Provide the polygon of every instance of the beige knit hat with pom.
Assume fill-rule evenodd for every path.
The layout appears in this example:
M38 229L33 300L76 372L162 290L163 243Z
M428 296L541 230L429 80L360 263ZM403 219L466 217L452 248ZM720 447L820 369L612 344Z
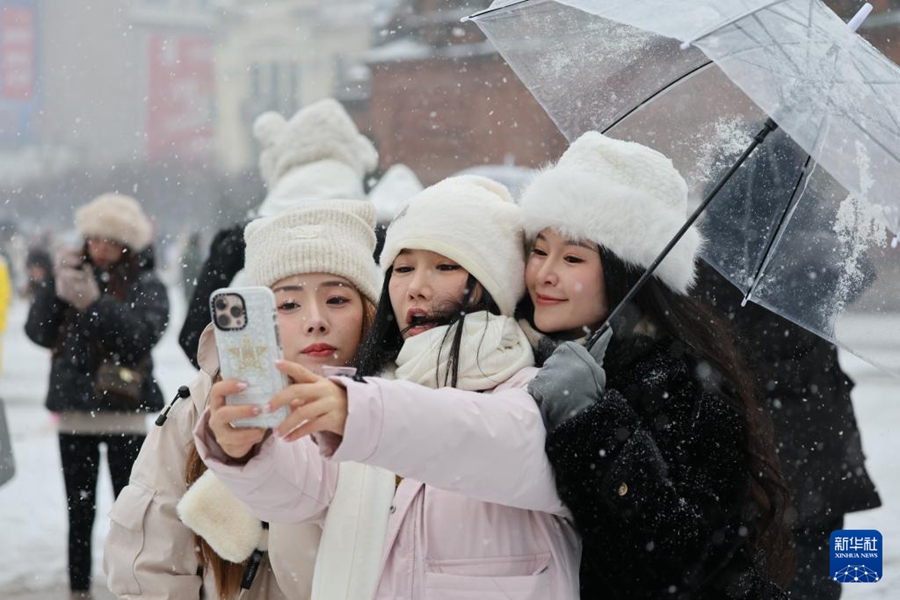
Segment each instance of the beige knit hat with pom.
M246 226L244 235L246 243L245 272L253 285L270 286L280 280L295 274L314 273L326 273L342 277L350 281L359 292L374 303L379 300L381 277L373 257L376 243L375 230L375 209L371 202L363 200L331 200L307 203L303 207L274 216L256 219Z

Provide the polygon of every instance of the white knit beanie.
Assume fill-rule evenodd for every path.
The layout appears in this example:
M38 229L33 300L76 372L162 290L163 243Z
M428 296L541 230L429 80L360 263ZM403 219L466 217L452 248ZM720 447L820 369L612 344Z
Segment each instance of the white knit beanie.
M277 112L267 112L259 115L255 121L253 131L262 148L259 160L260 173L268 189L268 195L257 211L260 216L271 216L298 206L301 202L334 199L364 199L363 176L377 166L378 155L371 141L360 133L340 103L330 98L319 101L301 109L289 121Z
M303 207L276 216L256 219L247 225L244 234L246 243L245 272L252 285L270 286L280 280L295 274L314 273L327 273L346 278L366 297L374 303L378 303L381 278L373 258L376 242L374 231L375 223L375 210L371 202L358 200L333 200L307 204Z
M487 178L469 175L448 178L413 196L392 222L387 232L384 248L380 258L381 269L386 272L402 249L415 249L432 251L455 261L477 279L495 300L504 315L511 316L524 291L524 236L521 223L521 212L506 187Z
M140 252L150 245L153 235L153 225L142 210L140 203L130 196L108 193L97 197L77 210L75 214L75 228L83 238L96 238L119 242L135 252Z
M647 268L687 220L687 184L670 160L662 154L641 144L613 139L592 131L584 134L571 144L556 165L540 173L524 191L521 202L526 233L531 240L543 229L550 228L571 239L593 241L612 252L626 263ZM702 235L693 225L655 271L655 275L676 293L686 294L694 283L696 258L704 243Z

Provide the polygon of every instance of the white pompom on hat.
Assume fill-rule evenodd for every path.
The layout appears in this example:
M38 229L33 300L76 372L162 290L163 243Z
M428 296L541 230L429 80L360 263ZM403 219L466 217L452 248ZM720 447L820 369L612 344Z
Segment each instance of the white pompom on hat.
M378 154L372 142L360 133L353 121L338 101L328 98L304 107L288 120L277 112L267 112L257 116L253 131L262 148L259 160L260 173L268 189L268 194L258 211L261 216L270 216L297 206L304 201L335 199L362 199L364 195L362 180L364 175L378 165Z
M371 202L364 200L332 200L309 203L300 208L274 216L256 219L247 225L244 235L246 243L245 272L252 285L270 286L280 280L293 275L308 273L326 273L342 277L350 281L359 292L374 303L379 300L381 277L373 257L376 243L375 230L375 210Z
M101 195L79 208L75 213L75 228L83 238L96 238L119 242L135 252L140 252L149 246L153 237L153 225L143 211L139 202L130 196L110 193Z
M592 241L612 252L626 263L646 268L651 264L686 221L688 188L684 179L666 156L642 144L614 139L592 131L584 134L573 142L556 164L538 175L523 193L521 203L526 234L531 240L543 229L550 228L570 239ZM655 276L677 293L686 294L695 281L695 262L705 240L693 225L655 271Z
M382 270L386 272L401 251L415 249L432 251L453 260L474 276L495 300L503 315L512 316L516 305L524 292L524 236L521 220L521 212L505 186L487 178L469 175L448 178L413 196L392 222L387 232L384 247L380 259Z

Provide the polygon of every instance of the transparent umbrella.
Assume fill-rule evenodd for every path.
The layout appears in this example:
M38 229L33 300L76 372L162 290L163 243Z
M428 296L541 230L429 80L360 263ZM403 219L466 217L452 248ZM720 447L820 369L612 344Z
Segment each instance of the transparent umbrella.
M669 155L687 179L694 201L704 197L746 156L739 181L727 181L702 221L709 243L703 257L754 301L898 375L900 360L894 348L860 344L890 326L900 332L900 253L890 246L900 227L900 113L893 100L900 91L900 70L818 0L641 0L501 0L473 18L570 141L589 129L643 143ZM766 152L747 152L768 116L782 130L761 146Z

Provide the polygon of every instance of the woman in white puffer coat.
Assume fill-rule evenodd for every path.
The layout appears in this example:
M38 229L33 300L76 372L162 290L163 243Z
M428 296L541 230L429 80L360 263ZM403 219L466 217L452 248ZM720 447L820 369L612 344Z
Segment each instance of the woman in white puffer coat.
M207 403L209 391L218 375L218 360L211 326L201 336L198 358L202 370L190 389L190 398L174 405L164 426L155 428L143 446L127 486L112 509L110 533L106 543L105 564L110 589L122 598L237 598L256 549L268 550L244 599L308 599L320 533L318 526L273 524L266 534L261 523L205 469L194 447L190 433ZM307 203L304 208L252 222L246 229L246 275L250 284L268 286L275 292L284 357L316 372L325 366L343 366L352 360L371 323L380 279L373 259L375 210L366 200L332 200Z

